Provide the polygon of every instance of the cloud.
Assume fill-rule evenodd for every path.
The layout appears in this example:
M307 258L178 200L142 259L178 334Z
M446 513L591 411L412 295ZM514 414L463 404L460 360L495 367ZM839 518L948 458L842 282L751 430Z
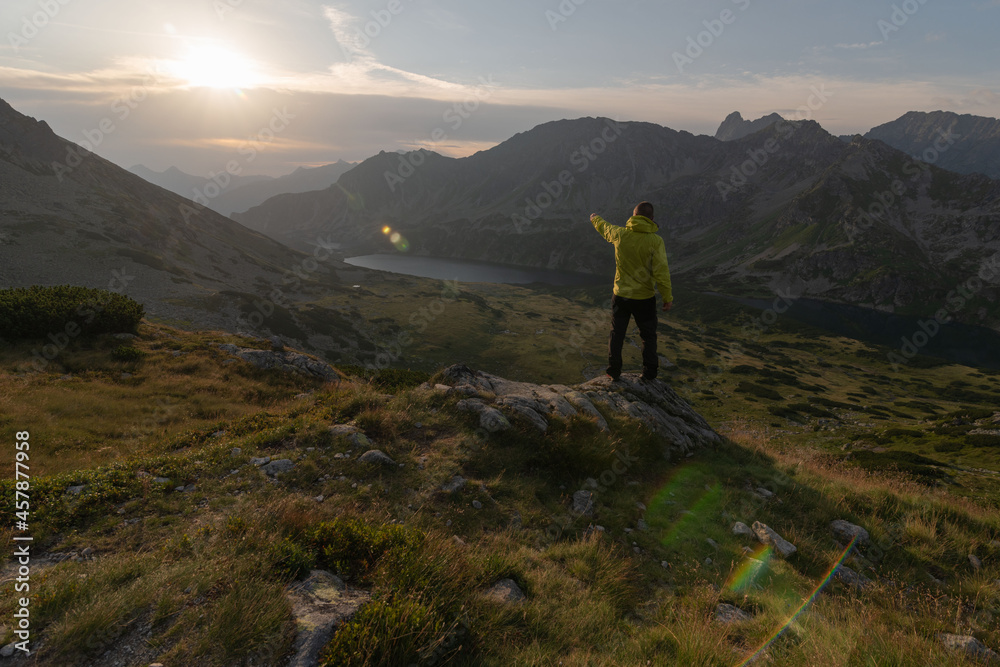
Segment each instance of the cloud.
M864 50L884 44L884 41L880 40L878 41L874 41L867 43L839 43L835 45L836 48L850 50Z
M925 42L930 43L943 41L947 38L945 33L927 33L925 36Z
M425 96L436 97L445 92L453 95L471 90L467 86L393 67L382 63L376 56L372 48L384 31L388 30L395 15L387 12L388 20L384 23L370 19L366 21L338 7L323 5L323 13L346 61L330 65L327 76L312 77L309 86L314 89L361 94L382 94L389 92L396 95L418 97Z

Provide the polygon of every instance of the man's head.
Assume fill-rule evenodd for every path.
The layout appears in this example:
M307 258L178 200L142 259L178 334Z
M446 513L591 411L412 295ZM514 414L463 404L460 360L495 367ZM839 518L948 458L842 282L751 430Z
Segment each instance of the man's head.
M645 201L636 206L633 214L637 216L643 216L653 221L654 211L653 205L649 202Z

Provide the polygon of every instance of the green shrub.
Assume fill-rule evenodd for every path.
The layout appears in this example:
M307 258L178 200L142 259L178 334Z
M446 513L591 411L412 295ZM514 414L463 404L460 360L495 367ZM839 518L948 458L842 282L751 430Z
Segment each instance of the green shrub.
M286 538L269 547L269 556L275 572L284 579L299 579L310 572L313 568L315 563L315 556L307 549L290 539Z
M782 396L775 390L750 382L740 382L735 391L771 400L782 400Z
M342 625L320 654L320 664L326 667L343 667L347 666L429 664L427 658L437 657L436 646L448 629L448 624L430 608L411 599L402 599L375 600L365 606L348 622Z
M969 434L965 436L965 444L976 447L1000 447L1000 435L984 433L982 434Z
M145 314L143 306L130 298L108 291L66 285L51 287L36 286L0 290L0 336L11 340L44 338L50 335L72 338L106 333L129 332L136 333L139 323Z
M923 431L915 429L911 429L899 427L893 427L885 430L883 434L885 437L892 438L897 438L899 437L913 439L920 439L926 436Z
M383 525L377 528L355 519L337 518L330 522L323 522L310 531L309 538L310 544L317 556L317 564L322 567L329 568L346 576L356 577L362 580L367 579L378 561L390 550L406 551L414 548L420 539L418 533L396 525Z

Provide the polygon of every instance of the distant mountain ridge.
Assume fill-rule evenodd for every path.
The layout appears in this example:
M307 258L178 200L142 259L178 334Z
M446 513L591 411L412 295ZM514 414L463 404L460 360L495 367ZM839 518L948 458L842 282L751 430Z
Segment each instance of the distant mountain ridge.
M992 118L942 111L929 112L909 112L896 120L873 128L865 136L870 139L876 139L908 154L946 169L965 174L981 173L995 179L1000 179L1000 120Z
M172 166L163 172L158 172L141 165L132 166L129 171L150 182L187 198L206 201L208 208L227 216L235 212L241 212L260 204L272 197L287 193L298 193L327 188L336 182L342 174L351 169L356 164L338 160L337 162L317 167L300 167L291 173L276 178L262 175L231 175L226 187L215 197L205 196L206 184L213 182L210 178L194 176Z
M731 141L743 138L784 120L779 114L773 113L753 121L744 120L740 112L734 111L722 122L714 137L722 141Z

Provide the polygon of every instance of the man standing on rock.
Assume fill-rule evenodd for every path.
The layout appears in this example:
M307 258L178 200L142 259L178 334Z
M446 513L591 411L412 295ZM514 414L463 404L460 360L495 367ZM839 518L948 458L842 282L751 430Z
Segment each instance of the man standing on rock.
M612 302L612 326L609 343L609 360L606 375L617 381L622 371L622 350L630 318L634 318L642 341L642 379L655 380L658 370L656 334L657 320L655 290L657 286L663 299L662 311L671 311L673 300L671 281L664 242L657 234L658 226L653 220L654 210L650 202L643 202L635 207L633 215L624 227L612 225L596 214L592 214L590 219L596 230L615 247L616 270Z

